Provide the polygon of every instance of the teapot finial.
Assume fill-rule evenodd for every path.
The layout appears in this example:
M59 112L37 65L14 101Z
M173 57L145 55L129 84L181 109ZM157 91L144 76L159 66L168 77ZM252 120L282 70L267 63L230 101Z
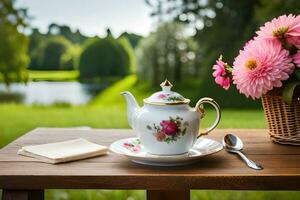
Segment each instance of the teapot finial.
M171 84L171 82L166 79L165 78L165 82L164 80L160 85L162 87L166 86L170 87L174 86Z
M169 92L170 91L172 86L174 86L170 83L172 82L169 82L167 79L161 83L160 86L162 87L162 91L167 92Z

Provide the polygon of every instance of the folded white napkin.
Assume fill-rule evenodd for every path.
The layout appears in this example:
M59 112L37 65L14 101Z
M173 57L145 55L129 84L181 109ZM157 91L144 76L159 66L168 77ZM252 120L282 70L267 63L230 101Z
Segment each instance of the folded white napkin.
M55 164L65 162L93 157L106 154L107 152L107 147L100 145L92 143L82 138L61 142L44 144L40 145L34 145L22 147L18 152L19 155L21 155L35 158L47 163Z

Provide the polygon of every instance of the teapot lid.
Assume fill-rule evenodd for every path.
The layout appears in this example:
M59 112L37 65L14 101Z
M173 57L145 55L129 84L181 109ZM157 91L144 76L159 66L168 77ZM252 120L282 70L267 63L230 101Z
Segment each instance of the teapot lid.
M190 100L185 98L177 92L171 91L172 85L167 79L159 85L162 87L162 91L157 92L153 94L149 97L145 99L144 100L145 103L159 105L170 105L187 104L191 101Z

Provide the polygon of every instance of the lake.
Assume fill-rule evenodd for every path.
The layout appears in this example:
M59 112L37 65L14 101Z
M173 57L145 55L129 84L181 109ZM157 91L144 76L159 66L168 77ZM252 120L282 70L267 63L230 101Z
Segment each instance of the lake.
M47 105L56 103L60 102L64 102L69 103L75 105L80 105L88 103L97 93L104 89L108 85L102 84L88 84L76 82L52 82L43 81L39 82L29 82L25 85L26 84L15 83L11 84L10 88L10 92L18 95L22 97L21 102L25 104L43 104ZM0 83L0 92L3 94L6 90L5 85Z

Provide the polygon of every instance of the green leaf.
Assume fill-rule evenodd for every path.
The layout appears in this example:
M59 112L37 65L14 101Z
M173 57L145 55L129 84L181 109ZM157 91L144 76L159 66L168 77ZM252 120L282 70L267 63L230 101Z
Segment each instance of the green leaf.
M148 125L146 126L148 130L152 130L151 126Z
M298 80L300 80L300 69L296 69L295 72L295 74Z
M295 88L299 85L300 85L300 82L293 82L288 84L287 84L284 89L283 92L283 99L287 104L291 105L292 103L293 96Z
M186 126L182 132L182 135L185 135L187 129Z

